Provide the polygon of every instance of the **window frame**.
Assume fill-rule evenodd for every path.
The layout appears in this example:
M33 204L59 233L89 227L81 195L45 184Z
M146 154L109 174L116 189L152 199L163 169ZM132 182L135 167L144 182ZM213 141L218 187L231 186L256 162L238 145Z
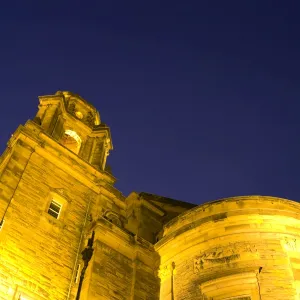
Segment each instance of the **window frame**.
M61 223L66 216L69 204L69 202L65 195L61 195L63 194L61 192L57 192L56 190L52 188L49 192L47 199L44 204L43 210L43 214L46 218L51 224L63 224ZM60 204L61 208L59 212L58 218L56 218L51 214L49 213L49 209L51 205L52 201L54 201Z
M206 296L209 299L225 300L246 299L259 299L259 289L257 276L257 272L253 271L251 272L244 272L225 276L221 277L201 283L200 287L202 294Z

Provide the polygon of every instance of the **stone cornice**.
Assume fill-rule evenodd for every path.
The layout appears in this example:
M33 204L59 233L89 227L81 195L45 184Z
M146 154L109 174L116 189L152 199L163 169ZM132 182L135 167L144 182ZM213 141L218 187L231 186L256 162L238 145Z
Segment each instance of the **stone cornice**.
M255 195L251 196L241 196L226 198L202 204L185 212L174 218L165 225L163 230L165 235L175 231L185 225L193 223L197 220L202 223L222 217L218 217L219 214L237 215L246 214L261 214L263 210L267 214L273 214L278 211L278 215L283 215L287 214L296 217L300 217L300 203L291 200L269 196L260 196Z
M165 215L165 212L154 205L148 201L143 199L142 198L141 205L145 207L156 214L162 217L163 216Z
M151 266L152 259L153 255L157 255L152 244L126 230L115 225L101 216L98 220L90 225L87 231L87 234L94 230L95 232L95 241L98 241L106 245L119 252L123 255L132 260L134 260L138 257L145 263Z

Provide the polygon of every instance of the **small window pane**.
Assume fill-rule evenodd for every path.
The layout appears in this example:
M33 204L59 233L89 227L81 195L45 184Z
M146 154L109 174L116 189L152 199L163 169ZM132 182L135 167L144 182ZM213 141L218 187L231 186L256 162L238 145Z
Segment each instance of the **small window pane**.
M57 219L58 219L62 205L59 203L53 200L52 201L50 205L48 210L48 214L49 214Z
M61 206L59 204L52 202L50 205L50 209L51 209L56 212L59 213L60 209Z

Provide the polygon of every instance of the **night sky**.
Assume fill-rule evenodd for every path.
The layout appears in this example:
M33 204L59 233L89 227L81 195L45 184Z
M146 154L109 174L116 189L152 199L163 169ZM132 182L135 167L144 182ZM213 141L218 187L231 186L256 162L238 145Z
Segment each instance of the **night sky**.
M110 126L114 148L108 160L118 181L116 185L126 196L132 191L143 191L197 204L224 197L254 194L277 196L299 201L300 194L300 1L246 1L175 1L77 1L6 1L0 4L0 64L1 98L0 143L2 152L7 141L18 125L33 117L37 111L38 95L54 94L58 90L68 90L80 95L95 106L100 112L102 121Z

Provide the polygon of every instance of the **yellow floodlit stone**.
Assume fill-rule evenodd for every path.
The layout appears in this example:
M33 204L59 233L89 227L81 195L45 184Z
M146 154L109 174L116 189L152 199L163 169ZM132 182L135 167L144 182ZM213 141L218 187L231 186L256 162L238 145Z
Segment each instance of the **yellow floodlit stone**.
M81 300L107 299L112 300L234 300L281 300L300 299L300 204L286 199L256 195L221 199L198 206L151 194L134 192L126 197L114 187L115 179L107 163L108 156L113 147L109 126L101 122L100 115L96 108L78 95L67 91L59 91L54 94L39 97L38 111L34 119L19 127L8 141L8 147L2 155L0 161L0 218L2 222L0 228L0 299L11 300L74 300L79 291ZM90 246L91 237L95 238ZM91 255L87 261L87 253Z

